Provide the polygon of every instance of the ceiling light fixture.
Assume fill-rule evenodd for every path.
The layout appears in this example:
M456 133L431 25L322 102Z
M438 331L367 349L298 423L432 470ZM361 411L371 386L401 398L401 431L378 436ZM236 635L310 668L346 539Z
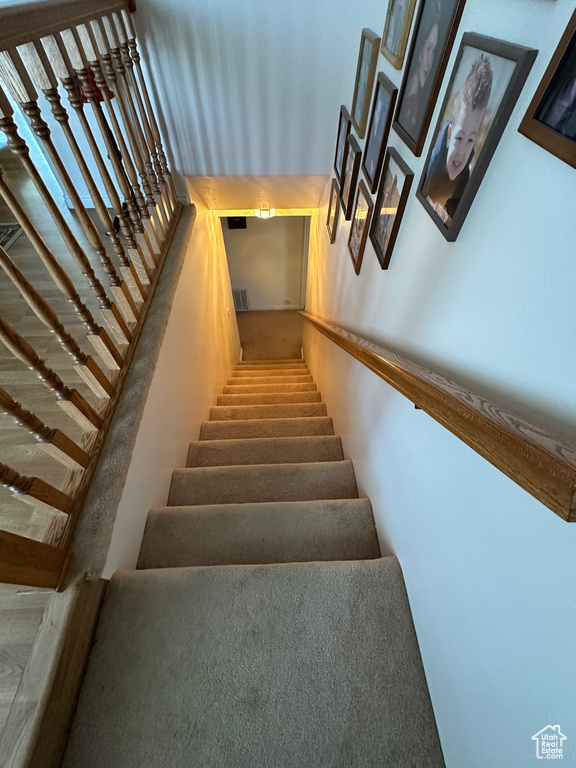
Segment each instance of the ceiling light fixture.
M262 207L255 210L254 213L255 216L261 219L269 219L276 216L277 210L272 208Z

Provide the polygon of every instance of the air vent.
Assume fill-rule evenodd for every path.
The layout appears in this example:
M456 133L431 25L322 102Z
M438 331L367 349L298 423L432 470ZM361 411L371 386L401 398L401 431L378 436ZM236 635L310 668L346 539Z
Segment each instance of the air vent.
M243 229L247 229L246 221L246 217L227 217L228 229L230 230Z
M235 310L238 311L247 311L249 308L249 301L247 291L246 289L233 289L233 295Z

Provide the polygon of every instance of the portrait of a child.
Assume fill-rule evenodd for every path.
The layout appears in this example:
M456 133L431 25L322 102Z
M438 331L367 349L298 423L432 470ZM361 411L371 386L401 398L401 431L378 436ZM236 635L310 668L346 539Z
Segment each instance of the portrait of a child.
M441 129L425 170L421 187L422 194L426 197L445 223L454 215L470 177L470 165L474 156L475 148L487 110L492 90L493 76L492 66L488 57L482 52L473 63L462 87L453 100L452 116L445 121Z

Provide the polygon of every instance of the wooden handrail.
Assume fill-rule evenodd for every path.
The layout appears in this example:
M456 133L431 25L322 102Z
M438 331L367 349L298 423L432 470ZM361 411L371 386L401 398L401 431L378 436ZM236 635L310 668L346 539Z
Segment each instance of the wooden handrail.
M126 8L133 10L130 3L125 0L91 0L87 2L83 0L39 0L35 2L29 2L8 7L0 8L0 50L4 50L59 31L64 28L74 26Z
M299 312L303 319L363 364L468 445L511 479L566 521L576 523L576 446L561 440L519 416L471 391L460 384L395 353L306 312Z

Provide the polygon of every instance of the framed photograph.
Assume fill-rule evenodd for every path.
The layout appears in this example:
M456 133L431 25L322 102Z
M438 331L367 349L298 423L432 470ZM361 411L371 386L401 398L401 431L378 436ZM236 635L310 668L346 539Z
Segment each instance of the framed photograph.
M576 169L576 11L572 16L537 90L519 127L520 133Z
M394 148L389 148L385 160L380 184L376 201L375 210L370 229L370 238L382 269L388 268L408 197L413 178L413 173Z
M351 134L349 134L346 141L345 157L342 182L340 191L340 195L342 206L346 221L350 220L352 213L352 207L357 181L361 158L361 149L355 137Z
M401 70L414 11L416 0L389 0L384 30L382 35L381 52L390 62L396 70Z
M379 51L380 38L373 32L365 27L362 32L351 112L352 122L358 134L359 138L363 139L367 121L372 89L376 70Z
M350 131L351 123L351 118L346 108L343 104L340 109L336 148L334 163L334 169L337 181L341 185L345 150L347 137Z
M331 189L329 197L328 212L326 224L328 230L330 245L335 242L340 205L338 184L336 180L332 179Z
M391 124L397 93L397 89L394 85L383 73L379 73L372 109L362 163L362 168L371 192L374 193L377 187Z
M417 158L421 155L426 136L449 57L466 0L422 0L419 9L406 67L399 95L393 127Z
M535 50L471 33L464 33L454 67L416 195L446 239L453 242L457 237L537 54Z
M351 228L348 243L348 247L352 260L356 274L358 274L360 270L371 218L373 207L373 203L366 185L362 179L359 185Z

